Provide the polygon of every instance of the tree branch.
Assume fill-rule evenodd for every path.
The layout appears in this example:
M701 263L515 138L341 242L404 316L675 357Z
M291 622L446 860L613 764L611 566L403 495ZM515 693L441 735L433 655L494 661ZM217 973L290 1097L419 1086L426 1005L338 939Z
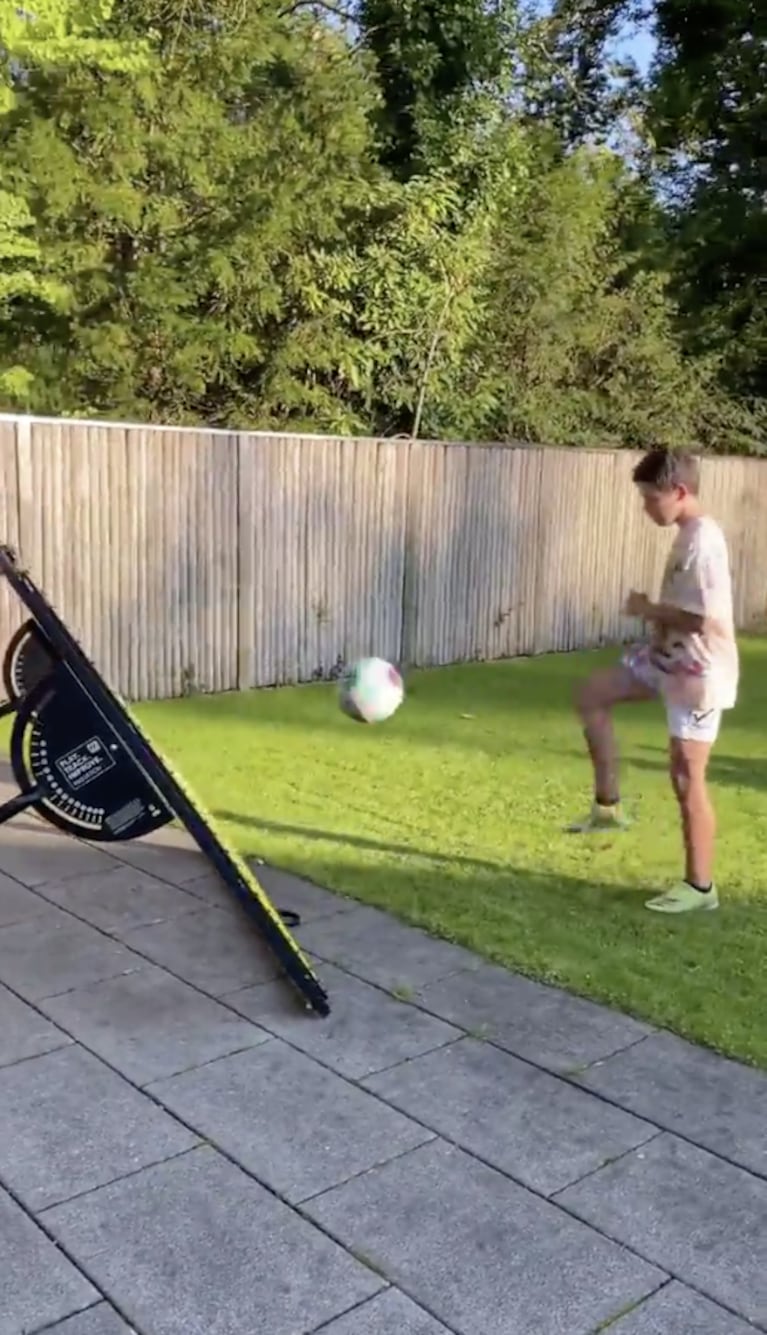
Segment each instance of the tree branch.
M356 24L358 20L354 12L331 0L293 0L292 3L280 9L279 17L288 17L304 9L323 11L341 19L346 22Z

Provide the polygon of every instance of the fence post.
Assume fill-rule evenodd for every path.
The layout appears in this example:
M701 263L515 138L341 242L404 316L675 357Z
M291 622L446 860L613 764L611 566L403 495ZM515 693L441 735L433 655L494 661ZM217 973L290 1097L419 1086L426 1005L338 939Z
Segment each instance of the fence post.
M418 596L418 579L420 560L419 521L421 445L413 438L408 442L406 458L406 479L404 491L403 556L403 571L401 605L400 666L402 671L406 672L417 663Z
M236 678L238 690L245 690L253 686L254 670L254 646L255 624L253 592L254 588L253 549L249 526L245 521L251 510L250 504L252 477L245 456L243 433L239 432L235 435L237 516L235 540L237 547L237 578L236 601L237 631L236 651L237 655Z

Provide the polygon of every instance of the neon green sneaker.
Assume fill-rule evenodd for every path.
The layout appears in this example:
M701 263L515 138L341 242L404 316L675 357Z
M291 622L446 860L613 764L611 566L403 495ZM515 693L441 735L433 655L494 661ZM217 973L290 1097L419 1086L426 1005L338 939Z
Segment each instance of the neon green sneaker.
M603 806L594 802L589 814L581 820L574 822L566 827L566 833L608 833L626 830L629 826L619 803L611 806Z
M670 914L677 914L694 911L715 911L719 906L718 894L714 884L707 893L696 890L686 882L680 882L677 886L666 892L647 901L645 907L655 912Z

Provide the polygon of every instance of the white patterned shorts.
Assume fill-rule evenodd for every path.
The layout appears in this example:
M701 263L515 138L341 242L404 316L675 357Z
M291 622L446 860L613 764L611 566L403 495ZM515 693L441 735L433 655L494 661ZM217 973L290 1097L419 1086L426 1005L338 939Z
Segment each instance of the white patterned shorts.
M711 745L717 740L721 725L722 709L697 710L666 700L665 704L669 734L673 738L686 741L697 741ZM639 682L661 698L664 673L648 657L646 646L632 646L623 656L622 663Z

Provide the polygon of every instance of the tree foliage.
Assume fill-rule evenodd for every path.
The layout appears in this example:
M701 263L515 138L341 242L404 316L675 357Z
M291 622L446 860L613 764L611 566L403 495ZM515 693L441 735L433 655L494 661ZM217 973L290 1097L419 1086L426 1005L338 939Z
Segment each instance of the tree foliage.
M113 0L35 0L33 10L8 1L0 6L0 117L9 115L17 104L17 91L24 91L37 72L46 69L64 70L80 65L103 71L141 70L148 59L146 40L138 34L128 47L103 32L111 13ZM40 274L41 254L36 220L22 189L12 191L0 187L0 315L11 316L24 299L47 305L53 310L64 305L69 291L63 281ZM0 367L0 393L22 398L31 384L29 369L15 361Z
M679 294L687 319L687 342L694 352L714 348L722 354L725 382L752 400L763 400L767 394L767 32L767 9L748 0L660 0L657 13L660 48L652 100L653 128L667 183L675 191L676 205L672 217Z
M611 136L622 118L636 110L641 97L641 83L635 61L625 54L618 55L615 50L616 37L628 22L635 20L633 0L554 0L550 10L537 15L525 31L522 43L526 61L525 102L535 120L543 117L555 127L565 145L574 146Z
M758 120L759 92L754 78L743 129L742 190L713 139L715 126L702 91L684 97L672 78L673 62L690 58L669 14L652 99L629 71L617 90L599 63L623 9L562 0L548 18L529 21L507 1L491 10L473 0L363 0L355 11L276 0L121 0L120 6L47 0L36 29L14 26L6 70L14 101L0 120L0 392L5 405L52 413L240 426L604 445L697 441L715 448L758 449L762 444L764 298L759 282L758 168L747 162L745 121ZM630 104L644 136L640 171L608 143ZM711 158L682 180L673 155L701 143ZM671 167L676 189L658 197L655 179L668 182Z
M360 226L371 196L376 168L366 151L370 138L367 86L339 40L307 19L288 28L274 12L247 12L214 25L185 24L165 58L139 77L105 80L88 67L38 78L25 94L26 116L9 124L4 151L8 178L33 199L45 244L46 270L67 276L73 301L54 319L35 302L17 306L9 333L34 373L36 390L54 412L102 411L168 420L245 420L262 415L266 404L287 415L330 424L329 383L343 372L346 352L337 321L331 259L348 248L348 230ZM140 22L143 6L133 4L133 17Z
M360 0L359 21L367 49L373 54L382 101L377 119L380 133L382 161L399 177L407 178L428 165L430 143L439 132L447 130L477 90L500 79L504 57L499 10L489 10L482 0Z

